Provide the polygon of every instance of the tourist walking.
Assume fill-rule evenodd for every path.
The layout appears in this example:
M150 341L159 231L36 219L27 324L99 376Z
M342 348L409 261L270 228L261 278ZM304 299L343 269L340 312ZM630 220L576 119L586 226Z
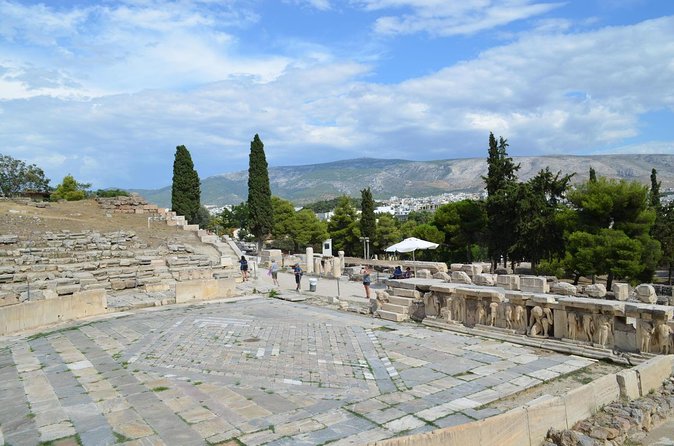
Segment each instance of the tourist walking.
M242 255L240 261L239 259L241 275L244 282L248 280L248 264L247 260L244 255Z
M271 275L273 282L274 286L280 286L278 280L278 276L279 266L276 262L276 260L272 260L269 270L269 274Z
M300 286L301 278L303 274L302 268L300 267L299 263L296 263L293 268L296 284L296 291L300 292Z
M365 266L361 271L361 273L363 277L363 283L365 291L366 297L369 301L370 297L370 292L371 276L370 271L368 266Z

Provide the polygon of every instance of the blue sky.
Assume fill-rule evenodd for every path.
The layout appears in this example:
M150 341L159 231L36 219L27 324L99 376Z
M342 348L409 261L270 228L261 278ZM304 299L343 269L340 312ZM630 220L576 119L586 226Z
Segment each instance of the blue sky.
M200 177L247 169L250 142L255 132L261 135L270 166L305 164L362 157L422 160L485 157L489 132L508 138L510 155L634 153L674 153L674 2L667 0L240 0L28 1L0 0L0 153L41 165L56 184L68 173L96 187L156 188L170 184L175 146L187 145Z

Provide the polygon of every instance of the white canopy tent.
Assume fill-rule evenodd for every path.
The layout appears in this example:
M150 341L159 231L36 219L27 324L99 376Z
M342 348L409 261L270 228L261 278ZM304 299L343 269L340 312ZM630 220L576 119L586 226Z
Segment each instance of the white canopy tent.
M425 250L426 249L435 249L440 245L435 243L427 241L413 237L410 237L385 249L386 252L401 253L405 253L412 252L413 260L415 262L415 254L414 254L417 249ZM416 264L414 268L415 278L416 276Z

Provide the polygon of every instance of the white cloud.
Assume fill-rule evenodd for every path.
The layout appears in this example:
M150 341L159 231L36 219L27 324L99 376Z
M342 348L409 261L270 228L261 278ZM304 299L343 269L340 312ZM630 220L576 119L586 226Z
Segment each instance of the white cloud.
M94 187L155 187L169 184L175 145L186 144L202 177L246 167L250 139L260 132L271 165L287 165L362 156L421 159L484 156L488 131L509 138L511 155L566 153L580 153L623 146L627 138L641 137L640 115L653 110L674 109L674 16L626 26L607 27L596 31L567 33L563 22L552 22L519 36L517 41L484 51L475 58L444 67L428 75L396 83L376 83L372 74L375 67L337 56L328 46L291 41L283 55L267 54L239 55L236 32L209 23L209 16L189 2L181 2L176 26L167 29L157 3L151 0L138 5L130 2L114 9L98 9L102 26L89 42L75 25L62 28L76 44L61 48L71 56L38 56L9 50L0 61L0 133L12 155L44 166L49 176L58 180L70 172L80 181L95 183ZM475 8L504 6L504 2L429 2L402 0L373 0L359 4L372 10L397 7L419 12L440 10L444 17L467 17ZM119 19L127 16L132 8L139 8L124 26Z
M4 74L0 80L7 88L0 90L0 99L27 97L43 94L58 96L94 96L106 93L132 92L148 88L183 88L236 76L251 76L263 83L273 79L282 72L288 62L284 56L268 55L239 56L236 49L237 40L231 31L259 20L256 14L237 2L220 2L151 0L142 2L113 3L81 8L74 7L66 12L43 5L25 6L15 2L0 0L0 65L9 66L15 73ZM38 72L44 75L40 80L54 84L59 87L43 88L31 81ZM15 72L31 74L20 79ZM68 79L67 86L61 85Z
M311 7L322 11L326 11L332 9L332 6L330 0L283 0L286 2L290 2L301 5L306 5Z
M370 11L380 11L392 9L402 9L407 12L396 15L386 15L377 19L374 25L375 32L386 35L409 34L424 32L432 35L445 36L472 34L543 14L560 7L563 3L553 3L537 2L533 0L468 0L462 1L430 0L354 0L354 3Z

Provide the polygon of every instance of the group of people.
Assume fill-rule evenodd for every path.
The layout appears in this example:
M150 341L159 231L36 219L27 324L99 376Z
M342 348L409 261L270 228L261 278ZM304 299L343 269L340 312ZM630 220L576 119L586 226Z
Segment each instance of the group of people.
M270 266L268 270L268 275L272 278L274 286L280 286L278 279L279 266L276 260L272 259ZM239 260L242 279L245 283L249 278L248 267L248 262L246 258L242 255L240 260ZM300 284L303 271L297 262L293 267L293 272L295 277L296 285L296 291L300 291Z
M410 267L407 267L405 271L403 272L401 266L396 266L391 277L389 278L396 279L407 279L413 277L413 272L412 272Z
M370 286L372 281L371 276L371 270L369 266L364 266L361 271L362 278L366 296L366 298L370 299ZM396 266L391 277L394 279L400 279L411 278L413 275L409 266L403 273L401 266ZM275 286L280 286L278 279L279 266L276 260L272 260L268 272L272 279ZM292 268L296 284L296 291L300 291L301 279L303 275L303 271L298 262ZM239 261L242 278L244 282L249 279L248 266L248 260L242 255Z

